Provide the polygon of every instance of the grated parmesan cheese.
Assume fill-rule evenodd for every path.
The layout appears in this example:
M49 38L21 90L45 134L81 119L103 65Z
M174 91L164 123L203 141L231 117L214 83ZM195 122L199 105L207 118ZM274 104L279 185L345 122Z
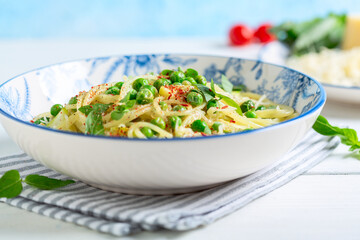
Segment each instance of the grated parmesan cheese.
M333 49L334 50L326 49L323 50L319 53L309 53L299 57L290 57L286 64L290 67L307 74L319 81L325 83L337 85L348 86L360 86L360 47L349 50L345 50Z

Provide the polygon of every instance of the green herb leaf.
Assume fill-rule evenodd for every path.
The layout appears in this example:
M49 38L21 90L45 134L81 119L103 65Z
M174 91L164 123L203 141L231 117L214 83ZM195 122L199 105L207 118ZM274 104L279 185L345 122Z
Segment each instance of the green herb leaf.
M125 105L126 109L130 109L133 108L136 102L136 100L130 100L126 101Z
M211 79L211 89L216 96L216 94L215 87L213 79Z
M85 130L85 134L100 135L104 135L104 128L102 120L102 115L100 111L91 111L87 117L85 121L85 125L86 129Z
M85 115L89 115L91 111L97 111L102 113L106 111L112 104L107 104L95 103L97 104L83 106L79 108L79 111L85 114Z
M25 178L24 182L34 187L44 190L50 190L66 186L70 184L75 183L75 181L71 180L60 180L47 177L38 175L29 175Z
M231 93L233 89L233 85L228 79L226 76L222 75L221 77L221 81L222 87L226 92Z
M0 179L0 199L1 197L12 198L18 196L21 192L23 188L19 172L16 170L12 170L5 172L3 176Z
M349 151L353 151L358 150L360 149L360 143L356 132L354 129L346 128L341 128L334 126L333 126L328 122L326 118L320 115L317 119L313 126L313 129L317 132L322 135L329 136L336 136L340 137L341 141L341 143L350 147Z
M335 126L330 125L326 118L320 115L317 119L313 126L313 129L317 132L322 135L330 136L334 136L340 132L340 129L337 127L333 127Z
M277 37L278 40L288 45L293 55L299 55L304 54L310 52L316 52L320 51L324 47L328 48L332 48L339 47L343 39L343 35L345 27L346 19L346 14L335 14L331 13L327 16L322 18L314 18L308 21L300 22L297 23L293 22L286 22L280 25L273 27L271 30Z
M241 84L233 87L233 91L247 91L247 87L245 85Z
M240 115L242 115L242 111L239 105L232 99L231 98L221 94L215 94L222 99L230 106L236 108L236 112Z
M204 96L206 101L208 101L213 98L215 97L215 93L209 88L208 87L201 84L196 84L196 85L200 91L201 91Z

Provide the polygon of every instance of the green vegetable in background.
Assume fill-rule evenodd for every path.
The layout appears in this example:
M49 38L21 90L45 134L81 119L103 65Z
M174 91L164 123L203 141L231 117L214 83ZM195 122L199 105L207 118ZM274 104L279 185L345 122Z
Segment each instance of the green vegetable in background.
M322 18L315 18L311 20L297 23L293 22L286 22L272 28L271 30L276 36L279 41L287 45L290 49L292 55L301 55L310 52L319 52L323 48L335 48L340 46L343 38L346 20L346 14L337 14L331 13L327 16Z
M66 186L76 182L72 180L60 180L38 175L29 175L24 179L21 178L19 172L16 170L9 170L3 174L3 175L0 179L0 198L4 197L7 198L12 198L18 196L21 192L23 188L22 183L23 182L34 187L44 190L50 190Z

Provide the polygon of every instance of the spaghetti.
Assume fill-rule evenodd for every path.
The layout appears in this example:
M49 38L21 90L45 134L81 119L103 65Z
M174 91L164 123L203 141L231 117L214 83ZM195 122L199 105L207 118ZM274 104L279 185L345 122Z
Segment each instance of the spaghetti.
M184 71L180 68L177 70L163 70L159 75L149 74L136 77L124 77L123 81L115 83L96 85L88 91L82 91L63 106L56 103L49 112L38 115L30 122L55 129L95 135L118 136L132 138L155 138L191 137L231 133L266 127L290 119L297 115L293 108L275 103L266 98L266 96L244 91L235 90L231 83L223 76L222 81L222 87L213 83L209 82L194 69Z

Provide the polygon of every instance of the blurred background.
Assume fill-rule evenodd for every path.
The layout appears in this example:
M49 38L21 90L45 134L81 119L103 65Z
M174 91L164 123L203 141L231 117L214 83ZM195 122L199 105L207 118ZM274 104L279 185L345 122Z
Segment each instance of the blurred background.
M360 12L360 5L358 0L303 0L299 1L287 0L258 0L254 1L242 0L130 0L62 0L58 1L52 0L0 0L0 39L15 39L34 38L38 39L59 38L103 38L174 37L226 37L230 26L238 22L242 22L254 27L263 22L279 23L285 20L304 20L315 16L324 15L332 11L337 13Z
M253 29L266 22L276 25L288 20L299 21L305 20L318 16L326 16L329 12L342 13L360 13L360 5L357 0L304 0L300 1L284 0L259 0L255 1L243 0L103 0L0 0L0 66L0 83L16 75L35 68L54 63L90 57L124 54L155 53L187 53L219 55L252 58L259 58L261 44L248 44L244 47L229 45L229 30L235 24L242 23ZM263 58L263 60L278 63L276 59L283 59L284 52L273 47L270 59Z

